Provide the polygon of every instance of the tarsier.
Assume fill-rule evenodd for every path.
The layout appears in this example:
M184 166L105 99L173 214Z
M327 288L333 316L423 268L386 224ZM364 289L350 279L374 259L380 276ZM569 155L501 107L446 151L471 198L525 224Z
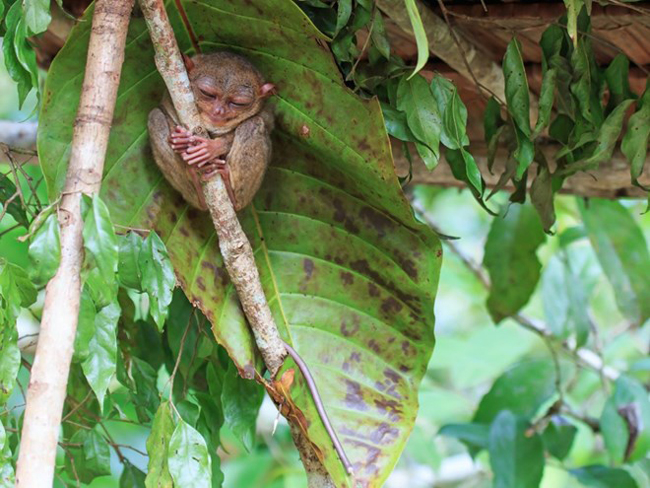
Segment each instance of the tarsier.
M264 106L265 99L274 93L274 85L263 81L262 75L249 61L238 55L225 52L201 54L185 60L191 86L202 122L211 138L198 137L180 125L169 94L165 94L160 106L149 113L148 127L154 159L166 178L188 203L201 210L207 210L199 179L207 180L220 173L235 210L240 210L249 204L260 187L271 156L271 143L270 136L274 123L273 115L270 109ZM284 343L287 352L294 360L303 374L320 416L337 452L347 471L352 475L352 467L332 426L325 411L314 381L304 361L292 347Z
M273 116L270 109L264 107L264 101L274 92L274 85L263 81L262 75L248 60L232 53L221 52L185 58L189 78L202 122L212 139L197 136L181 126L168 94L164 96L160 107L152 110L149 115L148 126L154 158L166 178L188 203L201 210L207 210L199 178L209 179L220 173L236 211L249 205L260 186L271 156L270 133L273 127Z

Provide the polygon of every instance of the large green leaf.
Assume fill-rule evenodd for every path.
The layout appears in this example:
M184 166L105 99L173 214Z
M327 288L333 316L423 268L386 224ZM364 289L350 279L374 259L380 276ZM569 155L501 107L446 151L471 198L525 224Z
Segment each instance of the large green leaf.
M437 285L441 254L439 239L415 220L396 176L378 102L358 99L344 84L321 34L290 0L240 2L233 0L203 0L190 2L169 2L168 8L182 51L191 52L188 30L181 23L177 5L182 5L204 52L227 48L247 55L279 89L273 100L278 123L274 136L274 157L263 186L252 205L238 215L254 249L265 290L283 338L293 345L309 365L360 483L379 487L394 466L412 428L417 410L417 389L433 348L433 301ZM212 322L216 338L228 351L241 372L250 377L256 360L254 343L218 253L215 234L209 216L188 208L162 177L151 158L146 129L147 113L158 104L165 88L153 64L153 51L142 19L133 18L128 35L125 61L105 167L102 197L109 206L113 222L132 227L155 229L166 245L184 291ZM56 197L64 180L75 113L82 81L90 22L79 23L49 71L39 126L39 150L51 197ZM298 375L289 393L307 421L306 431L338 485L349 483L322 425L302 377Z
M629 320L641 325L650 315L650 259L647 243L641 230L628 211L619 202L591 199L587 207L582 201L578 201L583 220L590 240L605 274L612 285L619 309Z

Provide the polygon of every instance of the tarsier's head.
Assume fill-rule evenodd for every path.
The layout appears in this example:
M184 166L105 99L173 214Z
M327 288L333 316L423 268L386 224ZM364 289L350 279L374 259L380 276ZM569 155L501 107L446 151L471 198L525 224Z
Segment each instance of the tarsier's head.
M274 93L274 85L270 83L265 83L259 71L246 59L238 55L225 52L195 55L191 58L184 58L197 105L206 128L225 130L236 128L243 121L255 115L262 109L265 99Z

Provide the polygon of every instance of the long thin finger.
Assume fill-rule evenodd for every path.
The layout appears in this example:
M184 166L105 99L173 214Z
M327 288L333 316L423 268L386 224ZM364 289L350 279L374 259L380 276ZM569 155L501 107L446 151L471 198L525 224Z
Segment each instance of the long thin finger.
M183 155L183 159L186 161L192 160L201 157L207 156L207 150L203 150L203 151L197 153L193 153L191 154L186 151Z
M190 146L187 151L189 153L196 153L200 151L207 151L207 145L204 143L201 144L193 146Z

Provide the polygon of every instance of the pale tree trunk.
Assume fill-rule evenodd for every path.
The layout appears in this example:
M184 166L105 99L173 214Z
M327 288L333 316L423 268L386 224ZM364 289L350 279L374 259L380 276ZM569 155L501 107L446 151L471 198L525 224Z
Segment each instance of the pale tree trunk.
M78 318L81 287L80 272L83 260L81 204L82 193L95 194L100 188L105 156L124 56L124 48L133 0L97 0L93 16L85 75L73 136L71 153L64 190L58 214L60 226L61 259L59 269L47 286L39 339L29 384L16 476L16 486L22 488L45 488L52 485L57 444Z

